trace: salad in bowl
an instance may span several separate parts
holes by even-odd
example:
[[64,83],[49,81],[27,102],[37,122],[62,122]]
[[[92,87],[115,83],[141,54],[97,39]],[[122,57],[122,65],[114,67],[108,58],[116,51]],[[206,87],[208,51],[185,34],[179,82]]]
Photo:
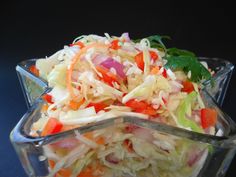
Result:
[[[218,120],[222,116],[217,107],[209,104],[203,91],[203,85],[204,81],[213,82],[212,76],[216,73],[208,67],[206,62],[200,62],[194,53],[176,48],[167,48],[162,41],[165,37],[156,35],[138,40],[131,40],[127,32],[118,37],[105,33],[105,36],[91,35],[84,35],[77,38],[69,45],[49,57],[36,60],[35,65],[30,65],[30,71],[36,76],[46,81],[49,87],[42,96],[36,118],[32,120],[28,129],[28,135],[33,139],[42,138],[50,143],[42,143],[42,154],[41,160],[48,164],[48,176],[67,177],[83,177],[87,176],[94,177],[106,177],[110,176],[119,177],[153,177],[159,176],[163,177],[176,176],[197,176],[202,168],[213,147],[210,142],[205,139],[196,142],[189,137],[178,137],[173,130],[189,132],[190,136],[195,133],[200,136],[223,137],[226,133],[223,129],[217,128]],[[166,131],[162,132],[160,128],[152,128],[159,125],[173,128],[172,132]],[[65,135],[67,137],[51,141],[51,137]],[[88,131],[82,132],[84,127],[90,127]],[[108,125],[105,123],[113,120],[115,121]],[[92,129],[98,125],[101,127]]]
[[[46,102],[41,119],[32,126],[32,135],[44,136],[53,133],[47,130],[47,122],[49,127],[56,121],[55,125],[60,124],[55,133],[79,126],[113,117],[122,116],[133,116],[160,122],[198,132],[213,134],[215,133],[214,128],[217,118],[217,114],[215,110],[204,105],[200,94],[201,86],[200,81],[204,79],[210,79],[212,74],[206,65],[201,64],[197,59],[193,53],[175,48],[166,49],[159,36],[150,39],[146,38],[134,43],[125,32],[121,37],[110,37],[108,34],[104,37],[94,35],[82,36],[78,38],[70,45],[48,58],[44,59],[37,59],[35,67],[35,71],[38,76],[46,80],[52,89],[43,96]],[[155,49],[151,46],[159,44]]]

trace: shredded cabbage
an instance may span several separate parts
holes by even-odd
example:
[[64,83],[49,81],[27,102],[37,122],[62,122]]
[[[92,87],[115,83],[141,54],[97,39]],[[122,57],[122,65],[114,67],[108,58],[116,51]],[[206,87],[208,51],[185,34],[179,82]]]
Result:
[[47,77],[48,83],[50,87],[54,87],[60,85],[65,87],[66,85],[66,72],[67,68],[66,65],[62,64],[59,64],[55,66],[48,75]]
[[74,149],[67,155],[62,158],[57,162],[55,166],[52,170],[48,176],[49,177],[53,177],[61,168],[69,166],[73,163],[79,158],[81,157],[88,152],[90,148],[86,147],[88,146],[82,145],[80,146],[79,146]]
[[[41,118],[31,126],[31,136],[37,136],[46,129],[46,124],[51,117],[55,118],[59,125],[51,131],[48,135],[68,130],[104,120],[124,116],[150,120],[201,133],[215,134],[215,127],[211,126],[207,129],[202,129],[200,115],[201,109],[206,107],[200,91],[201,85],[188,80],[193,74],[184,67],[174,71],[172,67],[167,68],[168,58],[171,55],[161,41],[161,37],[157,35],[137,41],[132,41],[126,32],[121,37],[110,36],[107,32],[104,36],[92,35],[83,35],[76,38],[71,46],[64,46],[64,48],[48,58],[37,60],[36,67],[39,71],[39,76],[47,81],[52,90],[44,96],[45,101]],[[94,176],[113,177],[183,177],[196,176],[204,163],[209,150],[207,145],[171,135],[149,129],[145,130],[136,125],[125,123],[115,123],[115,125],[88,132],[85,136],[76,131],[70,138],[47,145],[44,149],[44,153],[47,158],[55,162],[54,168],[50,168],[50,176],[59,176],[62,168],[68,170],[72,177],[78,176],[84,172],[92,170]],[[108,58],[121,67],[102,65]],[[184,66],[182,62],[177,60],[177,65]],[[222,136],[222,132],[218,130],[217,135]],[[122,76],[117,73],[123,72]],[[172,63],[176,64],[174,58]],[[69,145],[65,146],[69,141]]]
[[75,131],[76,137],[79,141],[83,143],[92,148],[97,148],[98,144],[87,138],[82,135],[77,131]]
[[191,128],[191,130],[202,133],[204,132],[202,128],[193,121],[186,117],[186,115],[191,116],[191,106],[194,100],[197,96],[197,93],[193,91],[183,100],[181,104],[177,110],[178,123],[182,126],[186,128]]
[[149,74],[150,70],[150,64],[151,62],[149,53],[147,49],[144,49],[143,52],[144,68],[144,74],[147,75]]
[[78,159],[73,169],[73,171],[71,177],[77,177],[80,173],[84,167],[86,167],[92,160],[92,156],[96,153],[93,151],[91,151],[87,153],[84,158],[80,159]]
[[157,80],[155,76],[150,75],[145,78],[143,83],[135,88],[126,95],[123,97],[122,102],[122,103],[126,103],[127,102],[131,99],[136,99],[143,100],[151,97],[153,93],[153,92],[155,89],[157,84],[156,81]]

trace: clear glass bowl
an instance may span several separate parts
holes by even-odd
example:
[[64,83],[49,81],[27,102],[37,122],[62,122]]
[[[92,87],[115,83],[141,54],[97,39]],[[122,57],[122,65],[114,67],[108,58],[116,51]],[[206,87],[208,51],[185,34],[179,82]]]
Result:
[[[225,95],[234,67],[229,61],[221,59],[215,58],[208,58],[200,57],[200,61],[203,61],[207,63],[209,67],[210,68],[214,71],[215,71],[213,78],[216,82],[212,85],[210,81],[207,81],[203,83],[205,85],[206,89],[210,94],[218,103],[220,105],[222,105]],[[21,84],[22,88],[27,104],[28,107],[32,106],[32,105],[36,99],[40,97],[43,93],[50,89],[48,86],[47,82],[43,79],[38,77],[29,71],[29,66],[34,65],[37,59],[30,59],[32,60],[27,60],[20,63],[16,66],[16,70]]]
[[30,66],[35,65],[35,63],[37,59],[29,59],[31,60],[26,60],[19,63],[16,67],[17,74],[22,88],[23,92],[28,108],[33,105],[34,101],[38,98],[45,92],[49,89],[47,82],[43,79],[38,77],[29,70]]
[[213,84],[211,84],[211,81],[207,81],[203,83],[205,86],[205,88],[208,92],[216,101],[220,106],[222,106],[229,83],[234,69],[234,65],[230,62],[226,60],[217,58],[213,58],[199,57],[200,61],[205,62],[209,65],[207,66],[212,69],[215,73],[213,77]]
[[[32,177],[61,176],[73,172],[75,177],[79,171],[85,164],[89,166],[91,171],[101,176],[104,172],[108,177],[117,176],[130,177],[135,175],[135,169],[139,171],[136,175],[138,177],[158,176],[158,172],[160,176],[203,177],[220,177],[224,176],[235,154],[236,146],[236,125],[229,117],[218,108],[214,100],[204,89],[202,92],[205,104],[209,107],[214,107],[218,113],[218,120],[216,128],[217,136],[198,133],[167,125],[135,117],[118,117],[105,120],[56,134],[43,137],[34,137],[30,136],[30,130],[32,123],[40,118],[40,113],[43,103],[43,99],[37,99],[13,130],[10,136],[13,145],[28,176]],[[126,173],[122,175],[119,169],[110,169],[120,163],[120,161],[110,157],[111,150],[106,154],[102,154],[101,151],[106,150],[117,143],[123,146],[127,138],[132,142],[132,149],[139,153],[141,157],[136,157],[136,161],[128,163],[125,169]],[[110,139],[108,144],[102,145],[95,145],[81,140],[81,136],[85,137],[91,132],[96,132],[97,135],[106,134]],[[95,165],[98,158],[103,158],[107,165]],[[90,155],[93,156],[93,160],[85,163],[80,159],[85,158]],[[58,166],[64,169],[57,172]],[[117,136],[117,132],[122,133],[122,136]],[[130,134],[136,138],[134,141],[130,136]],[[145,149],[138,150],[141,145]],[[138,133],[133,133],[138,130],[142,131]],[[132,133],[129,132],[131,126]],[[63,153],[63,157],[59,156]],[[117,152],[126,153],[122,151]],[[140,169],[145,168],[145,170]]]

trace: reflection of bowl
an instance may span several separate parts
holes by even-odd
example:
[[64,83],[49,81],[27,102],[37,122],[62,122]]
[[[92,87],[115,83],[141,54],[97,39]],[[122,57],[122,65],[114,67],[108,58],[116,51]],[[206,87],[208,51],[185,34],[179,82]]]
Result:
[[[213,78],[215,82],[214,86],[211,85],[209,80],[203,83],[206,87],[206,89],[210,94],[217,102],[220,105],[222,105],[224,98],[234,67],[229,61],[221,59],[215,58],[208,58],[200,57],[200,61],[203,61],[207,63],[209,67],[210,68],[214,71],[215,71]],[[40,97],[45,91],[50,90],[50,89],[47,84],[47,81],[43,80],[43,79],[36,76],[29,71],[30,66],[35,64],[36,59],[30,59],[32,60],[27,60],[22,62],[18,64],[16,68],[26,100],[28,107],[30,107],[36,99]]]
[[[89,167],[93,172],[100,173],[100,175],[110,169],[108,176],[114,176],[120,173],[119,168],[115,169],[117,164],[122,163],[126,163],[125,173],[119,176],[131,177],[135,173],[135,169],[138,171],[137,176],[145,177],[149,175],[155,177],[159,174],[161,176],[196,176],[200,177],[211,176],[224,176],[235,153],[236,133],[236,124],[225,114],[219,110],[211,96],[203,90],[202,93],[205,104],[209,107],[215,107],[218,113],[218,121],[216,126],[217,136],[213,136],[194,132],[134,117],[119,117],[105,120],[85,126],[57,134],[36,138],[29,135],[31,124],[40,118],[40,113],[43,103],[42,99],[37,99],[29,110],[18,123],[11,134],[11,140],[16,150],[26,172],[30,176],[56,176],[60,176],[64,173],[79,172],[75,171],[83,167],[86,158],[92,151],[93,160],[88,162],[88,165],[94,163],[100,158],[106,159],[106,164]],[[132,147],[135,151],[139,151],[140,156],[137,157],[130,155],[126,162],[122,162],[122,158],[109,157],[110,154],[114,155],[112,150],[105,153],[97,153],[111,148],[117,143],[122,146],[126,139],[132,142]],[[85,135],[91,132],[96,132],[97,135],[104,134],[108,139],[107,144],[98,146],[81,140],[81,135]],[[122,133],[121,139],[117,138],[116,133],[118,132]],[[124,152],[118,151],[122,154],[130,149],[123,148]],[[60,171],[56,172],[57,167],[64,168]],[[127,130],[127,126],[133,128]],[[137,150],[142,146],[142,150]]]

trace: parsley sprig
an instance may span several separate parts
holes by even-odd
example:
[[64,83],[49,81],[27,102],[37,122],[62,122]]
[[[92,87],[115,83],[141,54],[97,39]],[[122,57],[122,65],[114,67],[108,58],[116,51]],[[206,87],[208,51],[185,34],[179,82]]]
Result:
[[186,74],[191,71],[191,75],[190,80],[194,82],[198,82],[204,79],[205,80],[211,79],[211,75],[209,71],[198,61],[197,57],[193,56],[189,56],[185,55],[176,56],[168,55],[167,58],[167,62],[165,66],[166,68],[170,68],[173,70],[183,70]]
[[[175,71],[176,70],[181,70],[185,72],[186,74],[191,71],[191,75],[190,80],[194,82],[199,82],[202,80],[211,80],[211,75],[209,71],[200,63],[197,56],[192,52],[186,50],[175,48],[166,48],[166,47],[162,40],[165,39],[169,39],[171,38],[167,36],[153,35],[146,38],[150,41],[150,43],[152,48],[156,48],[166,53],[164,57],[167,61],[166,65],[164,66],[165,68],[169,68]],[[141,40],[135,40],[135,42],[139,42]]]

